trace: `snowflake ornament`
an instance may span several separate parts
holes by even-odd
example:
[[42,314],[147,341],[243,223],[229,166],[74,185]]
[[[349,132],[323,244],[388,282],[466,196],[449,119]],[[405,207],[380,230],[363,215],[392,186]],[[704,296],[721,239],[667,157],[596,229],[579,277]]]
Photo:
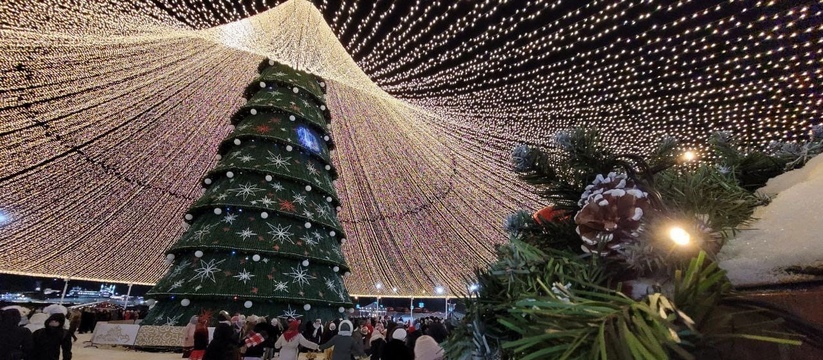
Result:
[[307,269],[303,268],[301,264],[296,267],[293,267],[290,272],[282,274],[287,275],[292,278],[292,283],[297,284],[302,289],[304,285],[308,285],[311,279],[312,280],[317,278],[308,274]]
[[238,281],[242,281],[245,285],[249,280],[250,282],[251,278],[255,276],[249,272],[244,268],[243,271],[239,272],[238,275],[232,276],[238,279]]
[[207,278],[209,279],[216,284],[216,280],[214,274],[222,270],[216,267],[218,265],[225,261],[225,260],[216,261],[215,259],[211,259],[208,263],[200,259],[201,267],[195,270],[196,275],[189,280],[190,282],[198,278],[201,283]]
[[272,236],[271,240],[276,241],[282,244],[288,242],[293,244],[293,240],[291,238],[294,234],[289,231],[292,225],[284,226],[281,224],[272,225],[272,224],[267,222],[266,225],[272,230],[266,233]]

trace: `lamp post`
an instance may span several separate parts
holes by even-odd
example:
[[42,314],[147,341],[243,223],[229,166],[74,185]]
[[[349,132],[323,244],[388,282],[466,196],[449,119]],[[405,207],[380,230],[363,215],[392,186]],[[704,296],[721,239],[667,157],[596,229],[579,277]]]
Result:
[[124,306],[123,304],[124,309],[127,308],[128,301],[130,296],[130,293],[132,289],[133,283],[129,283],[128,286],[128,290],[124,300]]
[[61,294],[60,303],[58,304],[62,305],[64,303],[65,293],[66,295],[68,285],[70,278],[67,277],[63,279],[64,281],[64,286],[63,290]]

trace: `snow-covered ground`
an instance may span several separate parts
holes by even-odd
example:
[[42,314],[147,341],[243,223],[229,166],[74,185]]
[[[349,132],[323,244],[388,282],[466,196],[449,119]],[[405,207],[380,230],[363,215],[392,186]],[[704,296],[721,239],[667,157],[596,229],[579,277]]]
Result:
[[[135,351],[127,347],[101,345],[97,348],[93,347],[85,347],[84,342],[91,340],[91,334],[78,334],[78,340],[74,342],[72,351],[73,355],[72,360],[173,360],[181,359],[181,352],[149,352]],[[318,353],[317,360],[323,360],[322,354]],[[301,354],[300,359],[305,359],[305,354]]]
[[738,286],[784,283],[812,279],[812,277],[793,275],[780,270],[790,266],[823,266],[823,154],[808,162],[803,168],[788,172],[772,179],[759,192],[773,196],[773,202],[767,206],[756,209],[754,216],[757,220],[748,229],[741,232],[736,238],[729,241],[719,254],[720,266],[727,270],[730,280]]

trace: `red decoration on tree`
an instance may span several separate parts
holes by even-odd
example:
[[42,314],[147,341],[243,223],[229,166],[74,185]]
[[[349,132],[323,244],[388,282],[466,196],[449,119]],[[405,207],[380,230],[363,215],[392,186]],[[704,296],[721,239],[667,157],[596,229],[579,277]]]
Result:
[[540,225],[545,225],[559,220],[563,220],[567,219],[569,215],[566,211],[562,210],[555,210],[552,206],[548,206],[534,213],[533,216],[534,221]]

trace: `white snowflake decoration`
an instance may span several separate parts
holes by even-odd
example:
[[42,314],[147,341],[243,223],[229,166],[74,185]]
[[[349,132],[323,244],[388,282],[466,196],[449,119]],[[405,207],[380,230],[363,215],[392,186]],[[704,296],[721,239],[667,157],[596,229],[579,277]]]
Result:
[[230,225],[232,225],[235,220],[237,219],[237,215],[235,214],[233,214],[227,213],[223,218],[221,221]]
[[247,240],[250,236],[251,237],[258,235],[252,231],[251,231],[249,227],[248,227],[240,232],[236,232],[243,240]]
[[303,217],[304,216],[310,220],[314,220],[314,213],[310,212],[308,209],[304,209],[303,213]]
[[259,202],[266,206],[270,206],[270,205],[274,204],[274,201],[267,196],[265,196],[259,200]]
[[319,171],[311,164],[310,163],[307,167],[307,171],[311,174],[314,175],[318,175],[319,173]]
[[235,193],[237,197],[242,197],[244,201],[250,196],[255,196],[257,192],[265,190],[260,188],[253,184],[247,183],[242,185],[239,185],[239,187],[227,190],[229,192]]
[[304,234],[300,239],[307,245],[312,247],[317,245],[318,244],[318,240],[313,236],[309,234]]
[[296,203],[301,205],[305,205],[306,203],[306,196],[301,194],[295,193],[294,194],[293,199],[294,203]]
[[222,270],[216,267],[226,259],[215,262],[215,259],[211,259],[208,263],[200,259],[201,267],[195,270],[197,274],[188,281],[192,281],[198,278],[201,283],[207,278],[209,279],[216,284],[216,280],[213,274]]
[[192,265],[190,261],[186,259],[181,262],[170,272],[169,277],[175,277],[179,275],[184,269],[190,265]]
[[182,314],[179,314],[173,317],[166,317],[166,323],[161,326],[175,326],[179,320],[182,316]]
[[244,163],[246,163],[254,160],[254,158],[248,155],[243,155],[245,156],[242,156],[238,159]]
[[202,229],[193,232],[193,238],[198,242],[202,242],[204,236],[210,233],[217,224],[212,224],[204,226]]
[[183,287],[182,286],[184,282],[183,280],[178,280],[169,287],[168,291],[171,291],[177,288]]
[[298,284],[302,290],[303,286],[309,284],[310,280],[316,279],[316,277],[309,275],[307,269],[302,268],[302,265],[298,265],[296,268],[292,268],[291,272],[282,274],[292,277],[292,283]]
[[291,237],[294,233],[289,232],[291,225],[287,226],[283,226],[282,224],[271,225],[273,224],[267,222],[266,225],[272,230],[266,233],[271,235],[273,240],[280,242],[282,244],[286,242],[293,243]]
[[225,193],[221,193],[214,198],[217,200],[222,201],[227,200],[225,199],[229,196]]
[[284,169],[288,172],[290,172],[288,167],[288,163],[291,159],[291,157],[283,157],[279,154],[274,154],[270,151],[267,152],[271,155],[267,158],[274,167]]
[[244,268],[242,272],[239,272],[238,275],[233,276],[239,280],[237,281],[242,281],[245,285],[249,280],[250,282],[251,278],[255,276],[249,272]]
[[274,290],[277,291],[282,291],[288,293],[289,291],[287,286],[287,282],[283,282],[277,281],[274,284]]
[[287,310],[284,310],[284,314],[278,317],[283,318],[299,318],[303,316],[298,314],[297,314],[296,310],[293,310],[289,304]]
[[284,188],[280,182],[274,182],[276,183],[272,183],[270,186],[277,192],[284,190]]

